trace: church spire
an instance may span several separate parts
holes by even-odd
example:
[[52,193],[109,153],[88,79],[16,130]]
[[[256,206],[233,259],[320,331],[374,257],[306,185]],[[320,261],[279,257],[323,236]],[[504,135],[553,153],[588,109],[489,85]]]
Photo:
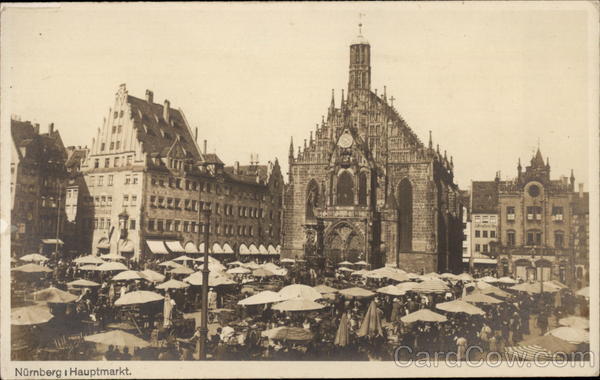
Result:
[[331,99],[330,108],[331,110],[335,109],[335,98],[334,96],[335,92],[333,88],[331,91]]
[[429,143],[428,145],[430,150],[434,149],[433,148],[432,137],[432,132],[433,131],[429,130]]
[[370,46],[368,41],[362,36],[362,21],[359,25],[359,34],[352,42],[350,48],[350,63],[348,88],[349,92],[358,91],[370,90],[371,78],[370,53]]
[[290,141],[289,152],[289,156],[288,156],[290,160],[293,160],[294,158],[294,152],[293,137],[291,137]]

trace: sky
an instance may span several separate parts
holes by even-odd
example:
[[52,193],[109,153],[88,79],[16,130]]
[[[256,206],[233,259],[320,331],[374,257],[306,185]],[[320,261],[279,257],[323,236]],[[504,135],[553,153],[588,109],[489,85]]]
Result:
[[434,142],[454,158],[456,183],[467,189],[471,180],[492,180],[499,170],[503,179],[515,177],[519,157],[525,167],[539,146],[545,159],[549,155],[553,178],[575,171],[576,182],[588,183],[590,127],[589,83],[594,80],[589,66],[592,58],[588,36],[589,12],[579,6],[566,10],[547,3],[541,9],[530,4],[508,3],[454,4],[373,4],[355,3],[235,4],[139,5],[107,4],[98,6],[69,4],[42,9],[8,9],[2,16],[4,82],[7,110],[23,119],[41,123],[43,132],[52,121],[67,145],[89,145],[113,103],[119,84],[126,83],[130,95],[144,97],[145,89],[153,89],[155,102],[170,100],[172,107],[181,108],[192,128],[199,127],[199,140],[208,139],[208,152],[215,152],[230,166],[235,160],[247,165],[251,153],[258,154],[261,164],[278,157],[285,177],[290,137],[298,146],[327,112],[333,88],[338,105],[341,89],[347,87],[349,44],[358,33],[359,13],[364,35],[371,44],[372,88],[394,96],[396,109],[425,143],[431,129]]

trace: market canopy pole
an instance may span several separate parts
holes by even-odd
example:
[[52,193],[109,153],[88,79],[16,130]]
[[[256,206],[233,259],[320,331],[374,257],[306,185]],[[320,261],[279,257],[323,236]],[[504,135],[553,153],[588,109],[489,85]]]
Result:
[[[210,217],[211,212],[209,208],[205,207],[203,211],[199,209],[199,216],[202,211],[204,212],[205,222],[203,226],[204,228],[204,260],[202,272],[202,303],[201,318],[200,337],[198,341],[198,354],[199,360],[206,360],[206,350],[208,330],[207,324],[208,316],[208,298],[209,276],[209,239]],[[200,222],[199,227],[200,229]]]

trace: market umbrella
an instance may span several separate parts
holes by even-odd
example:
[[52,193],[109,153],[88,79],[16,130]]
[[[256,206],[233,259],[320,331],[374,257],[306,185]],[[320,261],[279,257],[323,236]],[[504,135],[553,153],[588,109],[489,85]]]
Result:
[[87,255],[85,256],[79,257],[73,260],[74,263],[79,264],[92,264],[97,265],[102,264],[105,262],[100,257],[93,255]]
[[127,270],[119,273],[112,277],[113,282],[114,281],[120,281],[139,280],[143,278],[143,277],[139,272],[131,270]]
[[244,263],[239,261],[236,261],[228,263],[225,265],[230,266],[243,266],[244,264]]
[[581,317],[577,316],[569,316],[560,319],[558,323],[562,326],[566,326],[571,327],[578,329],[589,329],[589,320],[586,318]]
[[124,271],[128,270],[127,266],[122,263],[118,262],[105,262],[97,267],[96,270],[101,271]]
[[417,286],[418,283],[414,282],[401,282],[403,283],[396,284],[395,287],[396,287],[402,291],[404,292],[411,291],[413,290],[415,286]]
[[148,347],[150,343],[130,333],[128,333],[122,330],[110,330],[110,331],[92,335],[86,336],[84,338],[85,341],[106,345],[106,346],[110,345],[122,347],[128,347],[132,349],[136,347]]
[[[236,284],[236,282],[230,279],[225,273],[221,272],[209,272],[209,286],[212,287],[224,285],[229,285]],[[183,281],[184,281],[192,285],[199,286],[203,284],[202,272],[198,271],[184,278]]]
[[357,332],[357,336],[362,337],[366,336],[370,337],[381,336],[383,335],[383,331],[378,309],[376,304],[373,299],[370,304],[368,309],[358,331]]
[[239,301],[237,304],[246,306],[253,305],[258,305],[278,302],[286,300],[278,293],[272,291],[266,290],[249,297]]
[[253,261],[251,261],[247,263],[244,263],[244,266],[252,270],[261,268],[260,265]]
[[442,280],[436,279],[432,279],[430,280],[426,280],[414,286],[412,290],[415,292],[424,293],[443,293],[448,291],[448,287]]
[[492,304],[496,304],[504,302],[498,299],[480,292],[474,292],[472,293],[467,295],[459,299],[462,301],[471,303]]
[[355,265],[351,262],[347,261],[343,261],[336,264],[339,266],[350,266]]
[[31,263],[10,269],[13,271],[27,273],[48,273],[53,272],[53,270],[49,268],[36,264],[32,263]]
[[194,270],[190,268],[183,266],[179,266],[175,268],[174,268],[169,271],[172,274],[184,274],[188,275],[194,273]]
[[477,291],[483,294],[490,295],[497,297],[506,298],[510,297],[509,293],[499,288],[488,283],[482,282],[477,282],[474,286]]
[[101,255],[100,258],[104,260],[125,260],[125,257],[122,256],[114,253],[108,253],[110,254]]
[[21,261],[30,262],[41,262],[49,260],[48,258],[40,254],[36,253],[31,253],[33,254],[28,254],[23,256],[19,258]]
[[273,340],[302,341],[309,341],[313,339],[313,333],[308,330],[302,328],[296,327],[291,327],[281,326],[283,327],[278,327],[268,330],[262,332],[261,336],[267,337]]
[[405,316],[401,317],[401,321],[405,323],[411,323],[419,321],[426,322],[444,322],[448,320],[445,316],[424,308],[412,313],[408,314]]
[[346,267],[340,267],[338,268],[337,269],[337,270],[347,272],[354,272],[354,270]]
[[[512,290],[529,293],[530,294],[534,294],[541,293],[542,289],[541,290],[542,286],[540,282],[533,283],[524,283],[513,286],[508,289]],[[559,290],[556,286],[550,283],[544,283],[543,288],[544,292],[548,292],[551,293],[555,292]]]
[[167,267],[173,268],[177,268],[176,267],[182,266],[182,264],[177,263],[171,260],[167,260],[167,261],[162,262],[157,265]]
[[460,279],[457,275],[450,273],[444,273],[440,275],[441,278],[451,280],[455,280],[455,281]]
[[447,302],[438,303],[435,308],[442,310],[453,313],[465,313],[471,315],[485,315],[485,312],[481,309],[467,302],[459,300],[455,300]]
[[295,263],[296,261],[295,259],[289,258],[285,258],[280,261],[282,263]]
[[364,274],[364,277],[372,279],[381,279],[385,277],[381,274],[382,273],[373,272],[368,272]]
[[464,282],[473,281],[474,279],[470,274],[466,273],[462,273],[457,276],[458,279],[463,281]]
[[576,292],[576,295],[585,297],[587,299],[591,298],[590,297],[589,292],[590,288],[589,287],[585,287],[580,289]]
[[164,298],[163,296],[157,293],[150,291],[131,291],[133,292],[126,293],[114,302],[116,306],[132,305],[141,304],[163,300]]
[[490,276],[485,276],[481,278],[476,279],[478,280],[476,281],[481,281],[489,283],[493,283],[498,282],[498,278],[497,278]]
[[293,298],[273,305],[272,309],[280,311],[307,311],[320,310],[326,307],[323,305],[308,299],[298,298]]
[[574,344],[589,343],[589,332],[582,329],[571,327],[567,327],[563,326],[549,331],[546,335],[551,335],[555,337],[563,340],[570,343]]
[[157,272],[149,269],[147,269],[140,272],[139,272],[141,276],[143,276],[147,281],[154,282],[163,282],[165,278],[165,276],[160,273]]
[[325,294],[336,293],[338,292],[338,289],[322,284],[314,287],[313,288],[321,294]]
[[[578,349],[577,345],[565,341],[550,335],[544,335],[531,338],[519,343],[517,346],[506,347],[505,352],[509,355],[527,360],[550,360],[553,354],[558,353],[570,354],[577,351]],[[560,355],[556,358],[560,359]]]
[[227,270],[226,273],[231,274],[246,274],[251,273],[251,270],[247,268],[239,266]]
[[181,261],[183,262],[190,261],[194,261],[194,258],[189,257],[185,255],[183,255],[171,260],[175,262]]
[[156,286],[156,289],[182,289],[190,286],[190,285],[184,282],[173,279],[167,281]]
[[78,279],[67,283],[68,286],[75,287],[96,287],[100,286],[100,284],[93,281],[88,280],[84,279]]
[[389,286],[382,287],[376,290],[377,293],[385,294],[395,296],[405,295],[406,291],[401,289],[394,285],[387,285]]
[[366,261],[362,260],[361,261],[355,262],[354,265],[361,266],[368,266],[368,263]]
[[350,340],[349,331],[349,325],[347,313],[343,313],[335,336],[334,345],[344,347],[348,345]]
[[300,284],[294,284],[283,287],[280,291],[279,289],[279,294],[285,299],[297,298],[301,298],[306,299],[312,301],[322,298],[321,293],[316,290],[308,285]]
[[98,265],[94,264],[86,264],[88,265],[83,265],[80,267],[79,268],[80,270],[91,271],[98,271]]
[[42,324],[47,322],[53,318],[53,316],[48,308],[44,306],[38,305],[23,307],[11,309],[11,325],[18,325],[22,326]]
[[252,275],[256,277],[271,277],[276,275],[272,272],[266,269],[262,268],[259,268],[252,271]]
[[75,301],[78,297],[70,293],[51,286],[51,287],[43,290],[37,291],[33,293],[34,300],[46,302],[51,303],[69,303]]
[[371,297],[375,295],[375,293],[365,289],[357,287],[353,287],[351,288],[343,289],[339,291],[342,296],[349,298],[364,298]]
[[510,277],[504,276],[505,277],[501,277],[495,282],[499,283],[504,284],[516,284],[518,283],[517,280],[514,279]]

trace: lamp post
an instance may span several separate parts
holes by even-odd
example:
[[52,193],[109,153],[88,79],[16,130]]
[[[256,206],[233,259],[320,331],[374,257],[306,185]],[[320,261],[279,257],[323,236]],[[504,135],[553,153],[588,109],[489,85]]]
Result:
[[[536,252],[535,248],[531,248],[531,253],[532,265],[535,271],[537,272],[537,267],[535,263],[535,258]],[[540,293],[543,298],[543,281],[544,283],[543,274],[543,267],[539,267],[541,268],[540,273]]]
[[120,257],[120,254],[119,241],[127,239],[128,233],[127,228],[129,217],[128,213],[127,213],[126,209],[122,209],[124,210],[118,215],[120,232],[119,238],[117,241],[117,253]]
[[208,299],[209,277],[209,271],[208,264],[209,260],[208,256],[209,246],[209,238],[210,216],[211,213],[210,208],[207,207],[202,210],[199,206],[199,217],[198,232],[199,238],[201,233],[200,228],[200,215],[204,213],[204,260],[202,271],[202,303],[201,316],[200,337],[197,346],[199,360],[206,360],[206,349],[208,329],[207,327],[208,315]]

